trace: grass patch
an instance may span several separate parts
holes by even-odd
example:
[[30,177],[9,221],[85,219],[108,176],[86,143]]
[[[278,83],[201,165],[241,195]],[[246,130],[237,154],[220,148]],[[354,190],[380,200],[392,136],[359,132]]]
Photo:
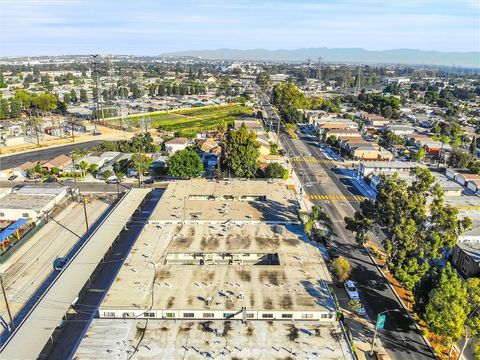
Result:
[[[143,117],[151,121],[151,127],[166,131],[178,132],[184,136],[192,136],[198,132],[202,131],[215,129],[218,124],[224,121],[229,125],[233,123],[239,117],[252,114],[253,109],[236,103],[216,106],[209,106],[198,108],[181,109],[168,112],[155,112],[143,114],[137,114],[125,117],[125,120],[129,120],[133,127],[138,127]],[[120,119],[117,117],[110,120]]]

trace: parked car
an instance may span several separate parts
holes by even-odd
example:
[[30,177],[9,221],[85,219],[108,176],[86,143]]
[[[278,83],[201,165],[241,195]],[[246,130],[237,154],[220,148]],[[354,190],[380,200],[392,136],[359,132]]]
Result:
[[344,284],[344,286],[350,299],[355,300],[359,300],[359,295],[358,291],[355,286],[355,285],[352,280],[347,280]]
[[154,179],[152,178],[148,178],[144,180],[143,183],[146,184],[152,184],[154,183]]
[[58,179],[54,177],[50,177],[48,178],[43,182],[49,183],[53,183],[58,182]]
[[362,316],[364,316],[366,313],[366,311],[363,305],[362,304],[362,308],[361,306],[358,310],[356,310],[357,315]]
[[56,258],[53,263],[53,267],[55,271],[59,271],[63,269],[63,268],[67,262],[67,257],[58,257],[60,258]]
[[8,176],[8,180],[12,181],[18,178],[18,175],[13,175],[9,177]]
[[120,184],[120,180],[118,178],[115,178],[107,180],[107,184]]

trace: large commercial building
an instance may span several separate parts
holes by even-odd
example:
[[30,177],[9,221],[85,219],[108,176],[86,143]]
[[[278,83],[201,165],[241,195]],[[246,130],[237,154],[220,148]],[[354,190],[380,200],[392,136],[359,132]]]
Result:
[[[135,342],[137,329],[143,326],[150,351],[138,350],[138,357],[159,359],[202,358],[199,349],[203,348],[212,355],[224,353],[225,358],[241,357],[269,358],[286,355],[285,351],[300,352],[324,359],[342,359],[351,357],[350,350],[336,317],[336,306],[329,289],[331,279],[321,254],[315,243],[309,240],[297,218],[298,205],[295,192],[282,182],[248,181],[217,182],[213,181],[185,181],[170,184],[136,242],[98,310],[98,319],[94,320],[76,355],[78,359],[105,356],[110,348],[108,339],[130,344]],[[114,350],[116,356],[131,350],[128,345]],[[227,340],[237,346],[219,346]],[[110,333],[107,328],[119,330]],[[297,337],[306,340],[300,344]]]

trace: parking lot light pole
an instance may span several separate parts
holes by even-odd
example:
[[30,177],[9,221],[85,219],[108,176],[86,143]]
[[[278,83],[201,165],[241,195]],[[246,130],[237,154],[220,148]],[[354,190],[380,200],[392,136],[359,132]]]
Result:
[[373,356],[375,340],[376,340],[378,329],[383,329],[385,324],[386,318],[386,314],[390,312],[400,312],[400,309],[389,309],[391,310],[386,310],[382,312],[377,315],[377,320],[375,326],[374,335],[372,340],[371,349],[369,355]]

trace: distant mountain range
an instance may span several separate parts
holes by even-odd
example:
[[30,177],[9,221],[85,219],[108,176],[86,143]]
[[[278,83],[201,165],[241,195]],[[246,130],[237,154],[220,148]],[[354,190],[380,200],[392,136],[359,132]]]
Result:
[[215,60],[269,61],[303,62],[310,58],[313,64],[317,62],[320,56],[324,62],[339,63],[396,64],[433,65],[444,65],[476,68],[480,68],[480,52],[450,52],[430,51],[411,49],[397,49],[377,51],[369,51],[359,48],[307,48],[287,50],[285,49],[271,50],[259,49],[243,50],[222,48],[214,50],[198,50],[174,52],[161,54],[163,56],[173,56],[171,57],[189,56]]

